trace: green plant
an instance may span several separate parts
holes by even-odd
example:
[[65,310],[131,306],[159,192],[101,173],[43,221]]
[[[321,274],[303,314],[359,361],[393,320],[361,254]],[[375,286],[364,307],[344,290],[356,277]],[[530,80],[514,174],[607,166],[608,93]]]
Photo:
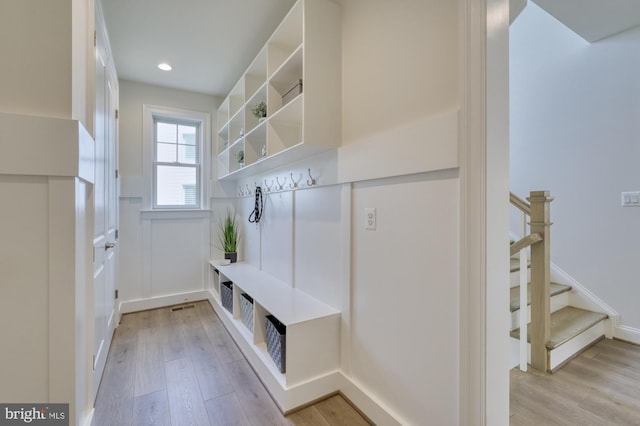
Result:
[[244,161],[244,152],[245,151],[241,150],[236,153],[235,157],[238,163],[243,163]]
[[265,102],[260,101],[256,106],[256,107],[251,110],[253,114],[256,118],[262,118],[267,116],[267,107],[265,103]]
[[230,253],[237,252],[239,241],[239,235],[237,219],[235,213],[232,213],[230,209],[227,209],[226,215],[220,223],[219,228],[219,239],[221,247],[220,248],[226,253]]

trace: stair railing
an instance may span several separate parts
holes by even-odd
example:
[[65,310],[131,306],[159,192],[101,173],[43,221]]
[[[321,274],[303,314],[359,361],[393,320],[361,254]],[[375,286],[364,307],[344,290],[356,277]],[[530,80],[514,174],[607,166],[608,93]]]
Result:
[[[520,268],[519,276],[520,292],[520,316],[519,320],[520,330],[519,349],[520,359],[519,366],[522,371],[527,371],[527,337],[530,333],[531,355],[531,366],[541,371],[547,371],[548,363],[546,345],[550,336],[550,203],[553,199],[547,191],[532,191],[528,198],[529,204],[510,192],[510,201],[521,213],[521,226],[522,238],[510,246],[511,256],[519,252]],[[528,303],[527,299],[528,273],[528,261],[527,250],[530,246],[531,254],[531,299],[530,303],[531,311],[531,332],[528,334]],[[527,225],[527,215],[531,219]]]

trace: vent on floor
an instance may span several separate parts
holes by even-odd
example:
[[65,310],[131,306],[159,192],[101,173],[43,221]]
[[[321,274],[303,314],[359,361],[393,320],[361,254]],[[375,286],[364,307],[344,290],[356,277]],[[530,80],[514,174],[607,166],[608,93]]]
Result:
[[176,306],[171,308],[172,312],[179,311],[179,310],[195,308],[195,305],[192,304],[190,305]]

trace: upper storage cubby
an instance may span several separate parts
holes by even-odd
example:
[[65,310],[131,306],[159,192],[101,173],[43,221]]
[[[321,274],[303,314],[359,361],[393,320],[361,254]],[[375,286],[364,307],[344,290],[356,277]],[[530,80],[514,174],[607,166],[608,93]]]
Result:
[[275,31],[267,43],[268,53],[268,75],[271,76],[287,61],[291,54],[299,48],[303,43],[304,2],[298,1],[293,7]]
[[[221,105],[217,113],[218,126],[218,169],[217,174],[219,179],[235,179],[288,163],[340,145],[341,107],[341,31],[339,6],[331,0],[298,0],[271,36]],[[238,166],[230,150],[244,152],[244,163]]]

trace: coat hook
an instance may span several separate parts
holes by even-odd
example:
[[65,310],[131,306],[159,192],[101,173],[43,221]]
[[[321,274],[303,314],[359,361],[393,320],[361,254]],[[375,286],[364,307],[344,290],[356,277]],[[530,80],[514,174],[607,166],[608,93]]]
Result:
[[312,177],[310,167],[308,170],[309,179],[307,180],[307,184],[308,186],[312,186],[316,185],[316,181],[315,178]]
[[286,176],[284,179],[282,185],[279,181],[279,177],[277,175],[276,180],[277,183],[276,190],[280,191],[283,190],[283,187],[286,182]]
[[302,174],[299,175],[299,178],[296,182],[293,177],[293,173],[290,173],[291,183],[290,182],[289,186],[291,189],[295,189],[298,188],[298,184],[302,179]]
[[248,184],[246,184],[246,188],[247,190],[246,195],[249,196],[253,193],[252,192]]
[[244,192],[241,185],[238,186],[239,192],[239,196],[241,197],[245,196]]
[[271,185],[268,185],[266,179],[264,179],[264,183],[266,190],[266,191],[264,192],[269,193],[272,191],[273,184],[274,184],[273,180],[271,181]]

